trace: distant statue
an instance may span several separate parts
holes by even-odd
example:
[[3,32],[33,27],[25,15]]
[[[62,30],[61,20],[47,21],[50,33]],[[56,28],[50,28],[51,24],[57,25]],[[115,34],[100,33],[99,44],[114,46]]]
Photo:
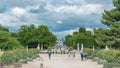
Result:
[[105,50],[108,50],[109,49],[108,46],[105,46]]
[[39,51],[40,47],[40,44],[38,44],[37,48]]
[[95,48],[94,45],[92,50],[95,51]]
[[79,52],[79,42],[77,45],[77,49]]
[[84,48],[82,43],[81,45],[81,52],[82,52]]

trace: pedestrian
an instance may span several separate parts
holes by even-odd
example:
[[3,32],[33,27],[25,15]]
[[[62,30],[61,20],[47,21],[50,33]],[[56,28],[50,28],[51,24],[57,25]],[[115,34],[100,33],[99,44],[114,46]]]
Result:
[[84,53],[84,57],[86,61],[87,59],[87,53]]
[[83,61],[84,56],[83,52],[79,53],[81,54],[81,60]]
[[75,58],[75,52],[73,52],[73,58]]
[[43,68],[43,63],[44,61],[42,57],[40,57],[39,61],[40,59],[40,68]]
[[48,54],[50,60],[51,58],[51,51],[49,49]]
[[69,51],[68,56],[70,60],[71,53]]
[[3,64],[4,63],[0,62],[0,68],[3,68]]

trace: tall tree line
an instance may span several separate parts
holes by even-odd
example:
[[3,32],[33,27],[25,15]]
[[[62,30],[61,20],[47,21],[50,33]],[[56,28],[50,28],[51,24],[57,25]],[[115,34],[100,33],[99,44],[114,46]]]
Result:
[[78,31],[79,32],[74,32],[73,35],[68,35],[64,38],[66,39],[65,43],[68,47],[77,48],[77,44],[79,43],[80,45],[83,44],[86,46],[84,47],[91,47],[95,45],[96,45],[94,40],[94,36],[92,32],[90,31],[85,31],[87,30],[83,27],[80,27]]
[[37,27],[36,27],[33,25],[28,26],[26,25],[22,25],[20,28],[18,33],[17,34],[18,39],[21,43],[22,44],[25,46],[33,47],[37,47],[38,44],[43,45],[44,48],[50,47],[54,45],[56,41],[56,36],[50,32],[47,26],[41,25]]
[[0,49],[5,50],[15,49],[19,48],[23,48],[27,46],[31,48],[36,48],[38,44],[43,46],[45,48],[52,47],[55,43],[57,38],[56,37],[53,33],[52,35],[52,32],[50,32],[47,26],[41,25],[37,27],[36,28],[33,24],[29,26],[25,25],[21,25],[20,30],[19,28],[18,32],[14,33],[15,32],[9,32],[9,29],[0,25]]

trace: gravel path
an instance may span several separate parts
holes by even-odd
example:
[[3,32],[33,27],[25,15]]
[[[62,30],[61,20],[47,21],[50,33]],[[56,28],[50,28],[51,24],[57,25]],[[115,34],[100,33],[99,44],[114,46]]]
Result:
[[[46,54],[42,54],[39,56],[43,57],[44,61],[44,68],[103,68],[103,66],[101,65],[99,65],[95,62],[90,61],[92,60],[82,61],[81,60],[79,55],[77,55],[74,59],[72,58],[68,58],[68,55],[52,55],[52,56],[51,60],[48,59],[48,55]],[[28,62],[28,64],[24,64],[21,68],[41,68],[39,67],[40,65],[39,66],[40,62],[37,58],[36,60],[31,61],[33,62]]]

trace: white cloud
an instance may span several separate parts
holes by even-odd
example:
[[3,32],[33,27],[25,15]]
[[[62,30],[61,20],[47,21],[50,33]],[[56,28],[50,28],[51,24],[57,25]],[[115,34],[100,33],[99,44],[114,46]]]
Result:
[[78,6],[76,5],[72,6],[64,5],[57,7],[55,7],[51,5],[47,6],[48,10],[50,11],[54,11],[55,12],[65,14],[63,13],[68,14],[82,15],[89,15],[94,13],[97,14],[102,12],[103,10],[103,6],[99,4],[88,4],[86,5]]
[[52,32],[56,35],[59,36],[63,36],[64,37],[66,35],[72,35],[74,31],[75,33],[77,30],[77,33],[79,28],[75,28],[77,29],[65,30],[67,31],[56,32]]
[[[9,27],[14,26],[18,26],[16,25],[20,24],[20,22],[15,16],[11,16],[7,14],[0,14],[0,20],[1,18],[0,23],[1,24],[4,26],[11,26]],[[19,23],[18,24],[18,22],[19,22]]]
[[57,21],[58,24],[62,24],[64,22],[60,21]]
[[25,14],[26,12],[26,10],[22,8],[16,7],[11,9],[11,13],[16,16],[20,16]]
[[66,3],[73,4],[79,4],[83,5],[88,4],[84,1],[86,0],[65,0],[68,2]]
[[93,33],[93,29],[86,27],[86,31],[92,31]]
[[[90,28],[103,27],[102,23],[99,22],[100,19],[102,14],[100,13],[102,12],[104,11],[102,10],[108,7],[112,7],[110,6],[112,3],[107,4],[107,7],[106,4],[107,3],[111,1],[107,0],[105,2],[105,4],[101,4],[104,3],[104,0],[99,0],[99,1],[93,0],[95,3],[91,2],[90,2],[91,0],[87,1],[89,0],[35,0],[31,1],[27,0],[19,0],[21,1],[16,0],[14,1],[6,0],[6,3],[11,4],[7,7],[9,8],[3,13],[0,13],[0,24],[3,24],[5,26],[10,26],[10,30],[12,26],[12,28],[19,28],[19,26],[24,24],[28,25],[30,24],[41,25],[47,25],[50,29],[52,31],[59,31],[56,33],[68,34],[72,34],[73,32],[79,30],[75,27],[83,26],[84,27],[90,27],[86,30],[92,30]],[[35,13],[30,12],[30,9],[34,9],[38,12],[33,12]],[[4,3],[4,0],[3,0],[1,1],[0,2],[1,4]],[[96,3],[100,1],[102,3]],[[41,6],[45,9],[43,9],[40,7]],[[45,10],[46,12],[43,11]],[[39,12],[42,11],[44,12]],[[90,24],[92,23],[93,25]],[[72,29],[75,28],[77,29]],[[61,31],[63,32],[58,32]],[[39,10],[36,10],[37,9]],[[59,24],[56,24],[57,23]]]
[[[58,32],[53,32],[55,35],[64,37],[64,36],[68,35],[72,35],[74,32],[78,32],[79,28],[80,27],[73,29],[64,31]],[[85,27],[86,31],[91,31],[93,34],[93,29],[86,27],[86,29]]]

